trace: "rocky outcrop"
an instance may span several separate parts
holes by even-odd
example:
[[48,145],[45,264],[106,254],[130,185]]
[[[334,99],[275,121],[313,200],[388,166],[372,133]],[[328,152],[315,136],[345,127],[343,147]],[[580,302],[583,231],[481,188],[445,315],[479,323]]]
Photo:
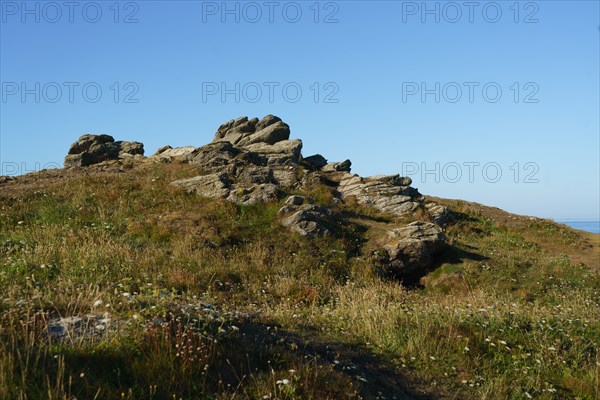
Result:
[[[211,143],[198,148],[191,146],[175,148],[164,146],[149,158],[148,162],[183,162],[198,166],[200,176],[172,183],[185,189],[208,197],[221,198],[243,203],[275,200],[278,190],[295,187],[316,178],[329,182],[337,190],[339,199],[346,201],[352,199],[363,205],[372,207],[381,212],[399,216],[408,214],[423,206],[423,198],[417,190],[411,187],[411,180],[398,175],[363,177],[350,173],[352,162],[348,160],[328,163],[322,155],[318,154],[302,158],[302,140],[290,138],[290,127],[277,116],[267,115],[261,119],[242,117],[226,122],[219,127]],[[72,145],[65,160],[65,166],[87,166],[105,161],[131,158],[142,159],[144,151],[143,144],[138,142],[115,142],[110,135],[85,135]],[[432,219],[441,226],[447,225],[449,216],[445,209],[440,207],[431,210]]]
[[307,168],[312,171],[318,171],[322,169],[326,164],[327,166],[327,161],[323,156],[319,154],[317,154],[304,158],[302,158],[301,162],[304,167]]
[[289,126],[276,116],[271,115],[267,115],[259,121],[257,117],[248,121],[248,117],[243,117],[227,122],[219,127],[212,143],[221,143],[225,142],[245,151],[257,154],[265,159],[267,164],[275,166],[290,165],[298,165],[301,156],[302,142],[299,140],[289,140],[290,134],[290,130]]
[[339,181],[339,191],[343,200],[353,198],[360,204],[373,207],[381,212],[401,216],[415,211],[422,203],[422,197],[418,191],[410,186],[411,182],[410,178],[402,177],[398,175],[382,176],[375,176],[363,178],[357,175],[346,174],[342,175]]
[[425,205],[425,207],[428,211],[431,221],[437,225],[443,228],[451,223],[456,220],[456,216],[447,207],[431,202],[430,202]]
[[281,141],[288,140],[290,135],[290,127],[277,117],[272,115],[268,115],[259,121],[257,118],[250,120],[246,117],[241,117],[227,122],[219,127],[212,142],[225,141],[237,146],[241,147],[257,143],[272,145]]
[[418,274],[424,271],[433,264],[436,257],[446,247],[446,239],[440,227],[432,223],[420,221],[417,221],[400,228],[389,231],[390,242],[383,246],[386,253],[383,263],[387,274],[400,278]]
[[[240,204],[248,205],[262,203],[272,202],[277,200],[278,188],[275,184],[263,181],[263,179],[258,179],[254,184],[246,185],[242,183],[235,183],[227,173],[214,173],[212,174],[202,175],[187,179],[175,181],[171,184],[184,188],[188,193],[194,193],[211,198],[222,198]],[[249,173],[249,169],[244,172]]]
[[128,158],[143,159],[144,152],[144,148],[143,144],[139,142],[115,141],[113,137],[108,135],[97,135],[87,134],[80,137],[76,142],[72,144],[64,161],[65,167],[82,167],[100,163],[109,160],[115,160]]
[[350,172],[351,170],[351,166],[352,164],[350,160],[346,160],[342,162],[337,162],[329,163],[323,166],[322,165],[321,171],[324,172]]
[[[302,157],[302,140],[290,138],[290,127],[277,116],[267,115],[261,119],[242,117],[224,123],[217,130],[212,141],[201,147],[188,146],[176,148],[166,145],[157,150],[146,162],[170,163],[175,161],[197,166],[198,176],[171,182],[187,192],[214,199],[222,199],[243,205],[276,202],[284,193],[325,183],[334,196],[332,203],[354,202],[397,217],[413,213],[419,209],[429,216],[433,223],[415,222],[390,231],[389,241],[383,248],[384,257],[382,263],[390,274],[401,277],[417,273],[429,267],[444,246],[445,239],[441,229],[452,221],[453,215],[447,208],[433,203],[427,203],[408,178],[397,175],[386,175],[363,177],[351,173],[352,161],[329,162],[320,154]],[[344,222],[344,217],[327,207],[316,205],[307,197],[296,195],[289,197],[279,212],[282,225],[303,236],[316,237],[331,235],[335,227]],[[140,142],[117,142],[109,135],[85,135],[72,145],[65,160],[65,166],[87,166],[109,160],[143,159],[144,149]]]
[[301,140],[284,140],[271,145],[266,143],[253,143],[244,147],[248,151],[254,152],[266,158],[268,165],[278,166],[289,165],[293,165],[297,166],[299,163],[301,155],[302,144]]
[[280,189],[292,186],[298,182],[297,168],[300,164],[302,144],[301,140],[289,140],[290,132],[289,126],[275,116],[269,115],[260,120],[243,117],[229,121],[219,127],[212,142],[199,148],[184,148],[176,149],[164,148],[151,157],[163,161],[177,160],[197,165],[204,174],[199,177],[173,182],[174,185],[181,186],[189,192],[197,193],[207,197],[222,198],[241,204],[251,204],[275,201]]
[[291,195],[293,196],[288,197],[285,203],[288,206],[299,206],[307,202],[307,198],[305,196],[295,195]]
[[306,202],[310,202],[310,200],[303,196],[290,196],[286,201],[286,205],[280,209],[279,214],[288,216],[282,221],[282,225],[303,236],[316,237],[327,236],[331,234],[329,227],[333,225],[332,211],[328,208],[311,204],[303,204]]
[[253,165],[261,165],[265,163],[264,161],[252,160],[241,158],[237,158],[242,151],[227,142],[218,142],[209,144],[195,149],[187,154],[181,160],[199,166],[203,171],[210,172],[225,171],[229,173],[235,172],[235,167]]
[[[279,189],[291,188],[301,184],[301,178],[306,182],[307,172],[335,184],[341,200],[355,199],[358,203],[373,207],[379,211],[399,216],[412,212],[422,205],[422,198],[418,191],[410,186],[410,179],[396,175],[368,177],[364,178],[350,173],[352,162],[348,160],[330,163],[320,154],[302,158],[302,140],[290,138],[290,127],[277,116],[267,115],[261,119],[242,117],[226,122],[219,127],[211,143],[198,148],[191,146],[175,148],[164,146],[148,158],[149,162],[172,162],[177,161],[196,165],[201,172],[198,177],[175,182],[173,184],[207,197],[222,198],[241,203],[275,200]],[[65,160],[65,166],[85,166],[109,160],[143,157],[143,144],[136,142],[117,142],[109,135],[85,135],[72,145]]]
[[251,205],[263,203],[270,203],[276,201],[278,198],[279,190],[277,185],[270,183],[263,184],[259,184],[246,187],[243,186],[231,191],[227,199],[228,200],[238,204]]
[[153,155],[148,158],[149,161],[170,162],[177,160],[184,160],[189,154],[193,153],[197,149],[193,146],[188,146],[176,148],[167,145],[158,149]]

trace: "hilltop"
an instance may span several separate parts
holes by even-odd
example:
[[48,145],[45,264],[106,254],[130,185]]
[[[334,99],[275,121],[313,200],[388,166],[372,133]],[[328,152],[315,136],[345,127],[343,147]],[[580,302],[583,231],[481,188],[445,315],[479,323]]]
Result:
[[600,237],[543,219],[516,215],[470,202],[421,195],[408,178],[397,175],[362,177],[352,173],[350,160],[327,161],[321,154],[303,156],[301,139],[291,139],[291,128],[279,118],[269,115],[259,120],[242,117],[222,124],[208,145],[175,148],[165,145],[147,158],[142,142],[115,141],[110,135],[83,135],[69,148],[64,168],[0,179],[0,342],[0,398],[188,399],[193,398],[333,399],[348,398],[417,399],[600,398]]

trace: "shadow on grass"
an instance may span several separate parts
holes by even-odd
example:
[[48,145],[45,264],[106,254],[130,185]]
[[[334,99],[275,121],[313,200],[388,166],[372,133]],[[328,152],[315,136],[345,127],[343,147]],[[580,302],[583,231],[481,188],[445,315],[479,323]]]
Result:
[[[418,390],[425,387],[423,383],[401,371],[389,358],[376,354],[362,343],[350,343],[320,338],[321,331],[311,326],[301,326],[298,330],[288,331],[272,324],[267,324],[249,315],[226,323],[207,321],[206,332],[224,328],[228,333],[219,339],[219,344],[205,348],[205,358],[195,361],[178,355],[182,348],[173,347],[182,337],[177,325],[158,325],[134,341],[124,340],[109,346],[55,347],[55,351],[64,361],[63,372],[59,372],[61,362],[48,358],[36,376],[36,384],[29,385],[26,391],[34,397],[43,392],[43,381],[47,375],[51,382],[58,381],[60,386],[68,387],[68,393],[77,397],[107,399],[119,393],[131,394],[135,398],[171,399],[173,392],[191,398],[210,398],[225,395],[235,398],[257,398],[258,394],[271,391],[276,380],[286,376],[290,369],[297,369],[304,376],[294,390],[298,398],[346,398],[358,396],[364,399],[382,398],[427,400],[440,397]],[[212,343],[204,339],[205,332],[193,335],[188,331],[189,337],[195,337],[192,348]],[[205,376],[203,367],[209,365]]]
[[373,399],[377,398],[426,400],[439,398],[435,395],[419,393],[416,388],[418,384],[414,379],[399,371],[393,363],[379,355],[375,354],[364,345],[359,343],[346,343],[322,339],[315,327],[305,326],[300,327],[302,334],[279,329],[275,327],[251,321],[245,321],[240,326],[240,331],[245,333],[243,341],[247,343],[248,348],[269,348],[273,350],[293,352],[304,358],[315,359],[318,365],[325,367],[331,367],[338,373],[349,378],[353,382],[353,387],[363,399]]
[[[436,258],[435,262],[430,267],[420,270],[416,273],[404,276],[399,279],[406,288],[419,289],[425,288],[421,283],[421,279],[430,273],[436,270],[445,264],[460,264],[468,260],[477,261],[481,261],[488,260],[489,258],[480,254],[452,245],[448,245]],[[469,247],[474,249],[471,245]]]

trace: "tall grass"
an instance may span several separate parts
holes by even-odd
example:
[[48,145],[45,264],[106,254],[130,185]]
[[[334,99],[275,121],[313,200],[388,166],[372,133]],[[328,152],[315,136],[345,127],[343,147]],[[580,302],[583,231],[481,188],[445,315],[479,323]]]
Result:
[[[599,398],[600,281],[596,246],[582,235],[548,222],[533,221],[458,202],[448,204],[463,216],[446,231],[452,245],[440,267],[423,278],[423,287],[408,289],[396,282],[379,279],[370,258],[389,224],[405,222],[358,207],[333,204],[329,188],[312,185],[306,192],[347,218],[331,238],[307,239],[288,232],[278,221],[277,212],[282,203],[245,207],[185,194],[168,183],[197,173],[192,166],[173,164],[134,169],[125,174],[115,172],[71,173],[58,180],[38,178],[34,189],[3,187],[0,201],[0,399],[142,398],[146,399],[201,398],[270,398],[274,399],[376,397],[378,385],[315,350],[315,340],[364,351],[354,357],[358,370],[392,365],[398,380],[391,384],[436,398],[521,399]],[[111,324],[99,331],[93,324],[65,339],[50,335],[49,323],[70,316],[108,319]]]

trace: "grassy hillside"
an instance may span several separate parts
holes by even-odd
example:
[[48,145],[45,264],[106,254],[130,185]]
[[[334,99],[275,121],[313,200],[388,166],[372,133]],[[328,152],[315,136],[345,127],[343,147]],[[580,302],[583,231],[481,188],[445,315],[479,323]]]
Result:
[[[0,399],[232,399],[368,398],[463,399],[600,399],[600,236],[577,231],[550,221],[512,215],[500,210],[466,202],[435,199],[460,217],[445,232],[451,245],[436,268],[409,285],[381,278],[375,266],[384,226],[396,220],[358,205],[334,203],[328,188],[315,185],[304,192],[346,218],[330,238],[305,238],[290,232],[279,223],[277,212],[284,202],[257,206],[242,206],[186,194],[168,183],[198,174],[192,165],[177,163],[45,171],[0,183]],[[82,317],[76,333],[61,337],[51,334],[56,321],[67,316]]]

